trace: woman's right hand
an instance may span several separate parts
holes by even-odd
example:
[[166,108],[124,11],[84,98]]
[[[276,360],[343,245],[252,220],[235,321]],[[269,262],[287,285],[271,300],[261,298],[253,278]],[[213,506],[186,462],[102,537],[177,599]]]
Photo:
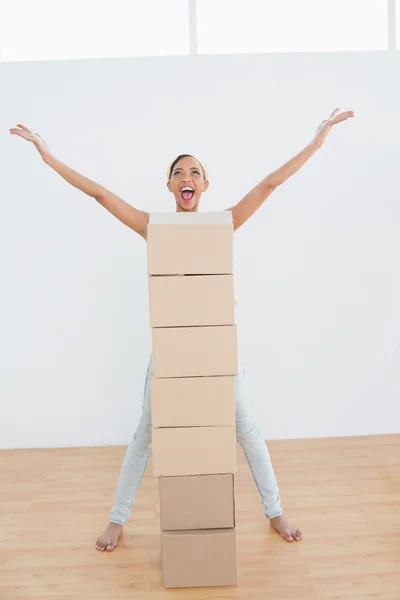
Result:
[[38,133],[34,133],[22,124],[18,124],[16,128],[12,128],[9,130],[10,134],[19,136],[30,142],[32,142],[35,147],[41,156],[44,161],[52,155],[48,146]]
[[102,186],[84,176],[63,163],[51,154],[50,149],[40,135],[32,132],[25,125],[18,124],[18,126],[9,130],[11,134],[19,136],[33,144],[41,156],[44,162],[49,166],[71,185],[94,199],[107,210],[123,223],[138,233],[145,239],[147,235],[147,225],[149,221],[149,214],[135,208]]

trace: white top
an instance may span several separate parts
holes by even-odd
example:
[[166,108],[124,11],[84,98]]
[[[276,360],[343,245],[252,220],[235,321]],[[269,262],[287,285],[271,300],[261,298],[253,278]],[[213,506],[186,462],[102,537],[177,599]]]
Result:
[[195,212],[155,213],[150,213],[149,218],[149,224],[230,224],[233,222],[232,213],[229,209],[228,211]]

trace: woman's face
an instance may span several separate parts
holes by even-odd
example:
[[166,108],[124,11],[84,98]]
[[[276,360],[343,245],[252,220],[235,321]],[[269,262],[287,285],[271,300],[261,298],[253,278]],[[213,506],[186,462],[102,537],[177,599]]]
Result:
[[192,212],[197,210],[201,194],[207,190],[209,181],[205,180],[203,169],[199,162],[194,157],[184,157],[174,167],[167,185],[169,190],[174,194],[178,211]]

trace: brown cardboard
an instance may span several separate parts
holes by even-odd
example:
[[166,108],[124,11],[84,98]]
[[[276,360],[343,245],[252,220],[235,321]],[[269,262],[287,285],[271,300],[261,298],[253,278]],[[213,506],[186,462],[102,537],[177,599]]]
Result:
[[214,530],[167,532],[162,533],[162,556],[164,587],[172,588],[237,585],[237,541],[235,529]]
[[154,276],[149,278],[150,323],[151,327],[234,325],[234,294],[233,275],[203,275],[201,276]]
[[149,223],[147,227],[147,243],[148,275],[221,274],[233,274],[233,224],[165,224]]
[[237,375],[238,371],[237,328],[235,324],[232,326],[202,327],[152,328],[153,344],[153,368],[154,376],[158,378],[167,377],[212,376]]
[[155,476],[177,476],[233,473],[237,472],[236,453],[236,436],[234,427],[180,427],[176,428],[153,428],[152,435],[152,444],[153,466]]
[[151,406],[153,427],[224,426],[235,426],[235,381],[233,376],[224,376],[220,377],[202,377],[168,378],[157,379],[152,376],[150,383]]
[[222,474],[220,475],[207,475],[176,477],[159,477],[161,520],[161,530],[188,530],[230,528],[235,527],[234,480],[233,474]]
[[223,211],[193,212],[153,212],[149,214],[149,224],[185,224],[187,225],[198,224],[206,225],[211,224],[233,224],[232,210],[225,210]]

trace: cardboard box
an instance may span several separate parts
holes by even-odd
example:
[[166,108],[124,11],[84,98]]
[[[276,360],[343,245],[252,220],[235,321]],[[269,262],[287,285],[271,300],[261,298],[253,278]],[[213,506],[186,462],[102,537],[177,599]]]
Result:
[[233,474],[222,474],[220,475],[206,475],[175,477],[159,477],[161,520],[161,530],[188,530],[234,528],[235,526],[234,479]]
[[149,216],[149,224],[160,224],[164,225],[173,224],[191,225],[195,224],[200,225],[219,224],[217,225],[226,224],[233,224],[232,211],[230,210],[225,210],[223,211],[191,212],[152,212]]
[[234,292],[233,275],[204,275],[202,276],[154,276],[149,278],[150,323],[151,327],[203,326],[234,325]]
[[177,428],[153,428],[152,443],[153,466],[155,476],[177,476],[234,473],[237,471],[236,452],[236,433],[234,427],[179,427]]
[[202,377],[168,378],[157,379],[152,377],[150,381],[150,387],[152,418],[153,427],[226,426],[235,426],[235,380],[233,376],[223,376],[221,377]]
[[231,210],[221,212],[199,213],[150,213],[149,223],[147,227],[147,241],[148,275],[207,274],[233,274],[233,226]]
[[237,585],[237,541],[235,529],[217,530],[166,532],[162,533],[162,558],[164,586],[168,588],[172,588]]
[[233,326],[201,327],[157,328],[152,329],[153,345],[153,375],[158,378],[167,377],[214,376],[237,375],[238,369],[237,327]]

